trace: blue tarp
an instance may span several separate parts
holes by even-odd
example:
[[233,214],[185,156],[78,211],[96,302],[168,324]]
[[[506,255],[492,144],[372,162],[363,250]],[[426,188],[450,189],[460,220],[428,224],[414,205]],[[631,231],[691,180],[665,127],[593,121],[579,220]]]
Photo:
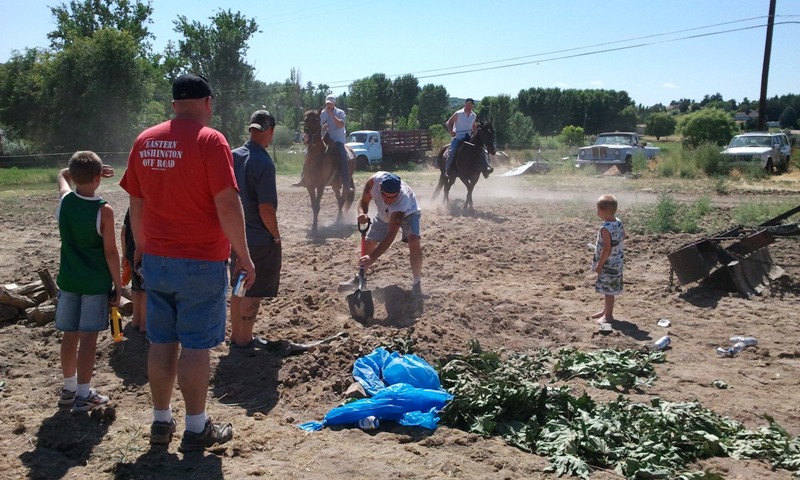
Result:
[[407,426],[419,426],[434,430],[438,421],[438,413],[453,397],[441,387],[437,372],[424,360],[414,354],[402,355],[396,352],[389,353],[384,347],[379,347],[366,356],[356,360],[353,369],[353,375],[371,397],[354,401],[335,408],[327,413],[322,422],[313,421],[301,424],[299,428],[309,431],[316,431],[326,426],[337,425],[355,425],[359,420],[368,416],[374,416],[382,420],[391,420]]

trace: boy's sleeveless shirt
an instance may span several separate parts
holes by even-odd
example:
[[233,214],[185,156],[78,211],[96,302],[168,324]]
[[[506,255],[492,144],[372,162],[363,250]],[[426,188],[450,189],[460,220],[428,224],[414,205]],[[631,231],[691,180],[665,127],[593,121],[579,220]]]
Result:
[[111,292],[113,281],[105,257],[102,237],[99,232],[100,226],[99,210],[107,201],[99,197],[83,197],[71,192],[62,197],[58,212],[59,231],[61,236],[61,262],[57,279],[57,284],[60,289],[73,293],[89,295],[103,294]]

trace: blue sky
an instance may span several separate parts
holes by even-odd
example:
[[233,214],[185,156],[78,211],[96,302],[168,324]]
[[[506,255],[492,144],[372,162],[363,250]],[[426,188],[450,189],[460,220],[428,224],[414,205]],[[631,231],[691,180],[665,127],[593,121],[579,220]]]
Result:
[[[481,97],[500,94],[516,96],[522,88],[601,88],[627,91],[633,100],[646,106],[686,98],[700,101],[705,94],[721,93],[724,99],[759,99],[769,0],[582,0],[542,1],[464,0],[457,2],[414,0],[345,0],[284,2],[154,0],[151,32],[155,35],[154,50],[162,50],[168,40],[178,40],[172,24],[179,14],[206,24],[222,5],[257,21],[260,31],[251,40],[247,59],[256,69],[256,78],[266,82],[285,81],[293,67],[300,72],[302,83],[329,84],[337,95],[346,90],[350,81],[381,72],[393,78],[410,72],[423,84],[443,85],[452,97]],[[48,7],[62,2],[34,0],[1,0],[0,27],[0,62],[7,61],[13,50],[48,45],[47,34],[56,26]],[[773,39],[768,96],[800,92],[800,65],[797,61],[797,45],[800,40],[800,0],[777,0],[776,24]]]

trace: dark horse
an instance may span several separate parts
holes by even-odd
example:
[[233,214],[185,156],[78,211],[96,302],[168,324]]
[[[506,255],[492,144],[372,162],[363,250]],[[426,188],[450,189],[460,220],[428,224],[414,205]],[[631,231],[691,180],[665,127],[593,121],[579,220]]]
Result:
[[497,152],[494,144],[495,132],[491,120],[487,122],[479,122],[477,129],[470,140],[462,142],[453,160],[452,169],[454,173],[450,178],[445,176],[445,166],[449,145],[442,148],[437,157],[437,165],[440,170],[439,182],[433,194],[433,200],[444,187],[443,201],[449,205],[449,190],[455,182],[456,177],[460,178],[467,188],[467,195],[464,210],[473,209],[472,192],[481,175],[485,168],[483,156],[485,153],[484,149],[488,150],[488,154],[493,155]]
[[[321,199],[326,186],[331,186],[337,200],[338,209],[337,222],[341,221],[343,210],[349,211],[354,199],[354,190],[342,191],[342,182],[333,142],[321,136],[320,112],[316,110],[309,110],[304,113],[304,142],[308,146],[303,167],[303,181],[310,197],[313,214],[312,231],[317,230]],[[348,154],[349,176],[351,184],[355,165],[355,156],[346,148]]]

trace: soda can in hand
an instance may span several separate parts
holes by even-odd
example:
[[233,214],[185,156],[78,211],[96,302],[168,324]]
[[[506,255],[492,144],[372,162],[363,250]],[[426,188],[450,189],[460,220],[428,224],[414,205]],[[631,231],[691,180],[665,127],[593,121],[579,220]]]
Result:
[[243,297],[246,292],[244,285],[244,280],[246,276],[246,272],[242,270],[239,274],[232,290],[232,295],[239,297]]

